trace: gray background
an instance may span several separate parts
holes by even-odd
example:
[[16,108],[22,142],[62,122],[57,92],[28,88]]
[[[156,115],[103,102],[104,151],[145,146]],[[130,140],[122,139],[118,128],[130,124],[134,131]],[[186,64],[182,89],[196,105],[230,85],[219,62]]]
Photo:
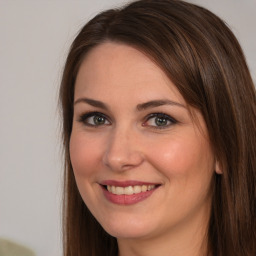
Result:
[[[60,215],[62,174],[62,166],[59,127],[59,117],[57,103],[57,93],[64,61],[69,46],[77,32],[85,22],[99,11],[112,6],[118,6],[126,1],[119,0],[102,0],[64,1],[53,0],[49,1],[0,0],[0,133],[0,236],[13,239],[30,247],[40,256],[61,256],[61,219]],[[238,38],[245,52],[254,80],[256,80],[256,35],[255,31],[256,19],[256,0],[191,0],[191,2],[205,6],[223,18],[230,26]]]

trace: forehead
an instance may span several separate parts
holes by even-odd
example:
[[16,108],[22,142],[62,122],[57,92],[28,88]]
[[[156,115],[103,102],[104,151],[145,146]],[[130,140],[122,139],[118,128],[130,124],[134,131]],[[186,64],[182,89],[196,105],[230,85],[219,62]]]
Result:
[[120,43],[106,42],[94,48],[87,54],[80,67],[77,77],[75,87],[75,97],[81,94],[97,95],[97,97],[106,97],[106,95],[114,92],[120,96],[125,94],[128,95],[132,93],[137,96],[149,95],[147,97],[153,97],[157,93],[164,98],[168,93],[183,103],[185,103],[183,98],[178,91],[176,87],[161,69],[148,57],[143,53],[133,47]]

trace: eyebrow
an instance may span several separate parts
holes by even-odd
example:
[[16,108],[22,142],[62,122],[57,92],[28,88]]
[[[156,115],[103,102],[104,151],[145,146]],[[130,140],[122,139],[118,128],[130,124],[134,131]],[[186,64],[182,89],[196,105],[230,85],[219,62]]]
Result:
[[74,103],[74,105],[75,105],[82,102],[85,103],[86,103],[92,106],[106,110],[108,110],[108,109],[107,105],[100,101],[87,98],[81,98],[77,99]]
[[[154,100],[147,102],[139,104],[136,107],[138,111],[146,110],[147,109],[161,106],[166,105],[176,106],[184,108],[186,108],[186,106],[180,103],[169,100],[164,100],[160,99],[162,100]],[[108,110],[108,106],[104,103],[100,101],[88,98],[79,98],[74,102],[74,106],[75,105],[79,103],[86,103],[92,106],[106,110]]]
[[169,105],[176,106],[186,108],[186,106],[180,103],[169,100],[153,100],[151,101],[137,105],[137,109],[138,111],[145,110],[149,108],[160,107],[158,106]]

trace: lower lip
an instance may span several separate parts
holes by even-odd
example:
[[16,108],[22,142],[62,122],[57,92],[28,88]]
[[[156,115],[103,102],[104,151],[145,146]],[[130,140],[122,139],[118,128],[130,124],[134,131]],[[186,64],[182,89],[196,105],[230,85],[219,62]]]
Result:
[[130,195],[118,195],[111,193],[103,187],[102,187],[104,195],[105,195],[106,199],[112,203],[120,205],[130,205],[135,204],[144,200],[151,196],[153,192],[154,193],[156,189],[156,188],[153,189],[148,191]]

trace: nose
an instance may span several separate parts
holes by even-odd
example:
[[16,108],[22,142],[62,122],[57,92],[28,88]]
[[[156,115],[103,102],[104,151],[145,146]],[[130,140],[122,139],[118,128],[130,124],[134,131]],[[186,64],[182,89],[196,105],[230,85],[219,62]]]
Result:
[[103,158],[103,163],[113,171],[123,171],[131,169],[137,167],[144,161],[144,157],[138,136],[135,135],[136,131],[129,131],[122,129],[117,129],[112,132],[108,139],[105,152]]

